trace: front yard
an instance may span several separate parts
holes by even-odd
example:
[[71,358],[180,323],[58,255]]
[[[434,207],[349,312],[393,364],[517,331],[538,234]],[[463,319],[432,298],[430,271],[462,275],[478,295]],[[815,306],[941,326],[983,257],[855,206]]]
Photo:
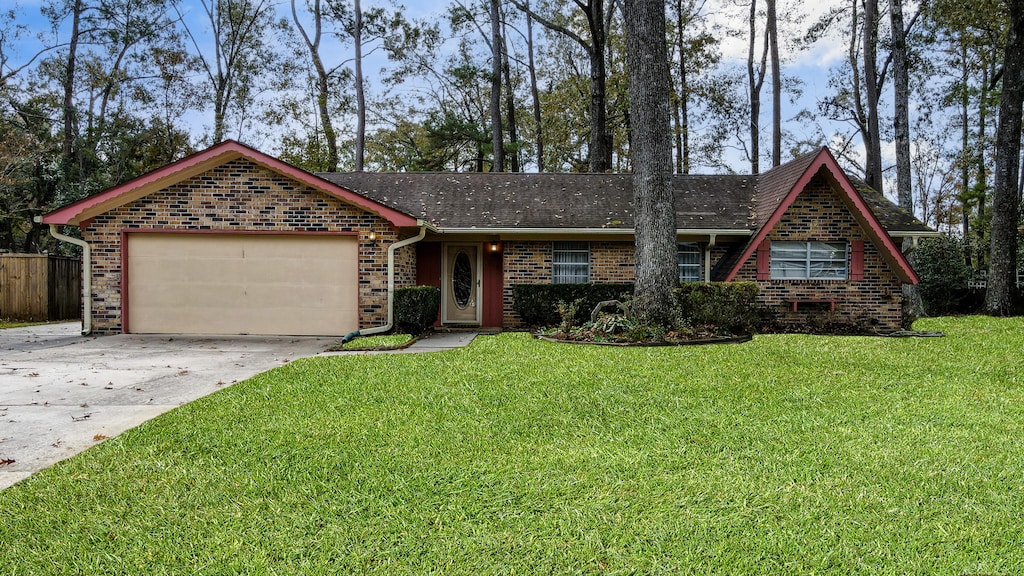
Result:
[[696,347],[614,348],[546,343],[520,333],[478,338],[470,348],[437,354],[354,356],[302,360],[202,398],[0,493],[0,574],[545,574],[632,573],[655,574],[1024,574],[1024,320],[969,317],[919,321],[916,329],[946,331],[947,338],[903,339],[770,335],[745,344]]

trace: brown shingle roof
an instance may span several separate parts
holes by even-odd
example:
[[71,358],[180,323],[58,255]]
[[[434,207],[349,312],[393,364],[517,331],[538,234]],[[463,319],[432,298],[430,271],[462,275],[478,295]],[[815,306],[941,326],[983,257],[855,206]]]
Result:
[[[632,177],[628,174],[438,173],[323,173],[318,176],[384,205],[430,223],[436,227],[454,229],[633,229]],[[760,230],[820,152],[816,151],[793,160],[756,177],[739,175],[677,175],[673,177],[677,229],[698,230]],[[860,192],[882,226],[888,230],[928,232],[928,228],[875,191],[859,186]]]
[[[431,173],[365,173],[326,173],[319,176],[380,203],[444,228],[538,228],[633,229],[632,177],[628,174]],[[674,176],[677,229],[749,229],[753,222],[753,178],[749,176]]]
[[881,224],[891,233],[896,232],[910,232],[933,233],[934,231],[902,208],[887,199],[882,193],[867,186],[861,182],[853,179],[853,184]]

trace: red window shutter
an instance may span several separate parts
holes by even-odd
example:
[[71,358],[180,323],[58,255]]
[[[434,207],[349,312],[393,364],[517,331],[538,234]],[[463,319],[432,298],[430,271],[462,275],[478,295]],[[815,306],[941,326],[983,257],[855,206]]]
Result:
[[770,280],[770,241],[766,237],[758,247],[756,254],[756,276],[757,280]]
[[864,279],[864,240],[853,240],[851,246],[850,281],[860,281]]

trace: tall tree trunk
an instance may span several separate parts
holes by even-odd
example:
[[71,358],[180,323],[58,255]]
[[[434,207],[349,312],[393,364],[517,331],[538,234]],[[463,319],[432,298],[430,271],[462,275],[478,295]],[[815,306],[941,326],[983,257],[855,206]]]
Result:
[[[908,59],[902,0],[890,0],[890,19],[893,37],[892,50],[894,97],[894,121],[897,179],[897,196],[899,206],[912,215],[914,211],[912,189],[911,156],[909,126],[909,78]],[[903,307],[905,319],[910,320],[924,315],[924,307],[916,286],[908,284],[903,286]],[[902,252],[907,253],[911,252],[913,241],[908,238],[903,241]]]
[[676,267],[677,251],[673,203],[669,100],[669,73],[665,39],[666,29],[665,4],[663,0],[633,0],[624,4],[624,21],[626,34],[629,83],[629,103],[632,137],[635,234],[635,284],[634,303],[639,319],[648,324],[668,324],[671,308],[671,290],[678,282]]
[[302,37],[309,52],[316,76],[317,98],[317,107],[327,149],[327,164],[321,167],[322,171],[337,171],[340,160],[337,142],[337,134],[333,126],[333,122],[329,108],[329,98],[330,94],[329,77],[320,53],[320,42],[322,35],[322,13],[320,0],[314,0],[312,12],[314,20],[314,29],[312,39],[303,26],[298,16],[296,5],[296,0],[291,0],[291,8],[294,22]]
[[355,82],[357,106],[357,118],[355,150],[355,169],[358,173],[364,170],[365,149],[365,132],[366,116],[365,83],[362,67],[363,56],[362,51],[362,42],[363,20],[360,0],[353,0],[354,13],[353,40],[355,55],[354,62]]
[[607,43],[604,26],[604,0],[589,0],[587,15],[592,38],[589,54],[591,74],[591,97],[590,110],[592,121],[589,156],[590,172],[602,173],[612,169],[612,147],[607,118],[607,100],[606,91],[607,77],[605,52]]
[[1019,213],[1017,185],[1021,140],[1024,69],[1024,0],[1009,0],[1010,26],[1003,61],[1002,93],[1000,97],[999,120],[996,138],[995,188],[993,194],[990,261],[985,306],[989,314],[1003,316],[1012,314],[1016,289],[1017,251],[1017,228],[1019,224]]
[[[681,111],[682,100],[681,96],[677,91],[677,97],[672,100],[672,120],[674,125],[674,129],[673,133],[674,137],[675,161],[674,169],[676,173],[683,174],[683,133]],[[674,85],[671,89],[675,90]]]
[[491,37],[490,42],[492,53],[491,84],[490,97],[490,111],[493,154],[492,172],[505,172],[504,159],[501,104],[502,86],[502,60],[501,51],[502,45],[500,15],[500,0],[490,0]]
[[519,140],[515,96],[511,76],[511,69],[507,39],[508,35],[504,22],[502,28],[502,69],[504,81],[505,106],[507,110],[508,128],[511,153],[509,157],[509,167],[511,172],[521,172],[519,145]]
[[527,38],[528,60],[532,104],[535,127],[535,140],[537,171],[543,173],[545,170],[544,153],[543,120],[537,78],[535,58],[533,28],[533,18],[529,11],[529,2],[527,2],[526,20],[527,28]]
[[588,53],[590,68],[590,112],[591,122],[588,155],[589,171],[596,173],[606,172],[612,168],[612,138],[608,127],[606,86],[607,78],[605,53],[607,48],[606,17],[610,23],[611,12],[614,8],[614,1],[606,16],[604,0],[575,0],[574,4],[585,14],[590,35],[589,42],[575,32],[536,13],[529,7],[529,3],[518,0],[510,0],[514,5],[552,31],[566,36],[581,46]]
[[913,210],[909,111],[909,76],[907,47],[902,0],[890,0],[890,16],[893,36],[892,49],[894,100],[894,121],[896,156],[897,188],[898,205],[912,214]]
[[781,119],[781,68],[778,43],[778,30],[776,0],[766,0],[767,14],[767,30],[770,53],[772,84],[772,167],[779,166],[781,162],[781,144],[782,140]]
[[[62,154],[66,167],[69,168],[75,164],[76,117],[74,103],[75,80],[77,59],[77,51],[80,33],[80,24],[83,8],[81,0],[75,0],[73,6],[71,35],[69,41],[66,69],[64,74],[63,99],[63,131]],[[65,177],[70,177],[70,174],[65,174]]]
[[690,92],[689,79],[686,55],[685,26],[682,0],[676,0],[677,18],[677,40],[680,59],[679,66],[680,83],[679,98],[680,136],[681,158],[679,172],[683,174],[689,174],[691,162],[690,139],[689,127],[690,123],[689,106]]
[[759,61],[755,59],[758,33],[756,26],[757,0],[751,0],[748,24],[748,55],[747,64],[749,105],[750,154],[751,173],[755,175],[760,173],[760,119],[761,93],[767,64],[768,44],[767,37]]
[[987,147],[987,131],[989,90],[990,74],[986,67],[982,72],[981,89],[978,98],[979,103],[977,135],[974,157],[976,171],[974,188],[972,194],[972,198],[976,204],[975,225],[974,232],[977,238],[975,245],[978,249],[975,259],[979,269],[986,269],[985,261],[987,256],[981,248],[984,244],[986,205],[986,195],[988,172],[988,167],[986,163],[985,151]]
[[881,153],[878,111],[879,94],[878,89],[877,54],[877,30],[878,18],[877,14],[878,0],[864,0],[863,35],[863,63],[866,109],[867,107],[866,130],[863,134],[865,149],[865,181],[870,187],[882,191],[882,176]]
[[969,75],[968,68],[968,58],[966,45],[962,45],[960,54],[962,66],[960,79],[963,85],[960,104],[961,140],[960,184],[961,218],[961,231],[964,242],[964,256],[965,262],[969,267],[974,268],[972,251],[969,243],[970,223],[970,208],[971,194],[969,164],[968,160],[971,148],[970,141],[969,125],[970,101],[969,96],[970,92],[966,89]]

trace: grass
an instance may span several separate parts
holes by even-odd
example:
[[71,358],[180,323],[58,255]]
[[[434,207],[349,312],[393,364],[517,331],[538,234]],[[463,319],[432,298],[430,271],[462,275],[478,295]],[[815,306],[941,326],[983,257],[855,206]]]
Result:
[[2,319],[0,319],[0,330],[11,328],[17,328],[38,325],[46,324],[48,322],[25,321]]
[[414,337],[409,334],[382,334],[356,338],[334,349],[335,350],[377,350],[396,349],[410,343]]
[[919,321],[917,329],[946,331],[947,338],[903,339],[770,335],[739,345],[668,348],[607,348],[540,342],[520,333],[479,338],[467,349],[435,354],[352,356],[300,360],[191,403],[0,493],[0,573],[7,574],[974,574],[1024,574],[1024,367],[1024,320],[973,317]]

